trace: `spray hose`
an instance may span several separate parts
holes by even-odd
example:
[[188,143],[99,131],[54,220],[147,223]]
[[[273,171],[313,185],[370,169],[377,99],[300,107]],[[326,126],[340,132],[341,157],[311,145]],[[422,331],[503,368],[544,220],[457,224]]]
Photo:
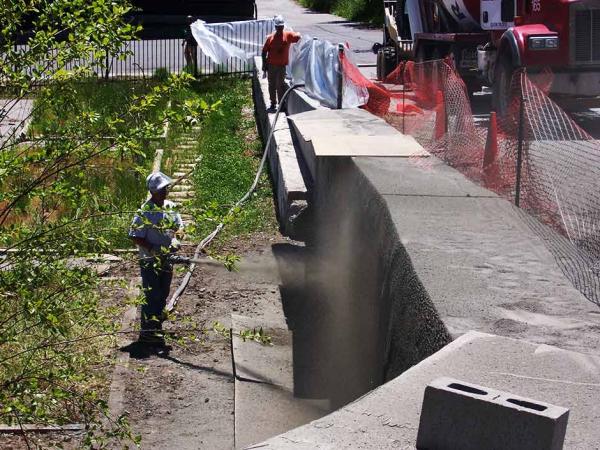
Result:
[[262,157],[253,182],[249,189],[228,211],[224,217],[214,230],[201,241],[196,248],[192,258],[181,257],[178,263],[189,264],[188,269],[179,286],[166,305],[166,310],[170,312],[174,309],[178,300],[188,286],[189,282],[199,260],[201,251],[218,235],[225,225],[226,219],[233,215],[236,209],[246,202],[251,195],[256,190],[268,156],[268,152],[282,106],[290,93],[297,88],[304,87],[304,84],[295,84],[288,88],[280,100],[268,138],[265,145]]

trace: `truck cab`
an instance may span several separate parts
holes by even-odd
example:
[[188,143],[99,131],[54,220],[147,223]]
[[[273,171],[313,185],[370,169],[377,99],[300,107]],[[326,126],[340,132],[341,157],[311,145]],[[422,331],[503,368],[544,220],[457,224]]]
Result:
[[522,67],[533,73],[549,67],[553,74],[552,93],[579,96],[600,96],[600,0],[398,0],[395,5],[395,22],[398,26],[397,35],[412,38],[414,45],[413,57],[420,61],[450,57],[472,91],[483,85],[493,86],[494,102],[502,110],[502,99],[507,97],[512,73]]
[[478,69],[483,79],[494,86],[495,102],[500,109],[504,108],[502,97],[506,97],[512,73],[515,69],[525,67],[531,74],[548,67],[554,75],[550,93],[574,96],[600,96],[600,0],[485,0],[481,0],[481,28],[490,32],[490,43],[478,50]]

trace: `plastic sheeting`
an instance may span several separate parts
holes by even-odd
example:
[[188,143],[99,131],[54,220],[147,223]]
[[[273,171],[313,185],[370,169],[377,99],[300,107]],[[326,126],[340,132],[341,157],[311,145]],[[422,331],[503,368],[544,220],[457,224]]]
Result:
[[[288,67],[288,73],[294,84],[305,83],[305,91],[312,97],[329,107],[336,108],[338,103],[338,89],[340,65],[339,63],[338,46],[326,41],[319,40],[304,34],[297,44],[292,45],[290,52],[290,63]],[[342,77],[343,81],[342,96],[342,108],[352,108],[364,105],[368,100],[368,92],[366,88],[353,84],[347,77]],[[349,49],[344,47],[347,56],[351,55]]]
[[[290,63],[288,67],[288,76],[294,84],[305,84],[304,90],[312,97],[329,107],[336,108],[338,103],[339,63],[338,46],[326,41],[316,39],[304,34],[299,42],[290,47]],[[234,57],[248,64],[252,64],[253,57],[260,55],[266,36],[274,30],[273,19],[262,19],[250,21],[210,24],[199,20],[191,24],[192,33],[202,53],[217,64],[222,64]],[[351,108],[365,105],[368,100],[367,88],[353,84],[347,77],[342,77],[343,82],[342,97],[342,108]],[[350,57],[350,52],[345,47],[346,55]]]
[[254,56],[260,55],[266,36],[274,30],[273,19],[262,19],[260,20],[208,24],[203,21],[199,20],[190,25],[192,33],[202,53],[216,64],[222,64],[232,58],[240,59],[245,63],[251,63]]

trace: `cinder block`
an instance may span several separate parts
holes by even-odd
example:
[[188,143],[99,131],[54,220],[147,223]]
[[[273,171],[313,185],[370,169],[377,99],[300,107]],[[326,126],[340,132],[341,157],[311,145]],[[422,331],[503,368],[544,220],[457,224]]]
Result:
[[435,380],[426,387],[421,414],[417,442],[417,449],[459,449],[463,450],[500,449],[508,449],[547,450],[562,449],[568,420],[569,410],[565,408],[449,378],[443,377]]

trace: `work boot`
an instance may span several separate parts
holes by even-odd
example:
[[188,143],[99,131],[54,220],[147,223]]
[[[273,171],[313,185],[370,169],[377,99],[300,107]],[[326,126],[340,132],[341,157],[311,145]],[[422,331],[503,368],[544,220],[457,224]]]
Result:
[[164,335],[162,331],[162,325],[161,321],[153,318],[153,319],[142,321],[142,328],[138,340],[140,342],[146,343],[154,345],[164,345]]

